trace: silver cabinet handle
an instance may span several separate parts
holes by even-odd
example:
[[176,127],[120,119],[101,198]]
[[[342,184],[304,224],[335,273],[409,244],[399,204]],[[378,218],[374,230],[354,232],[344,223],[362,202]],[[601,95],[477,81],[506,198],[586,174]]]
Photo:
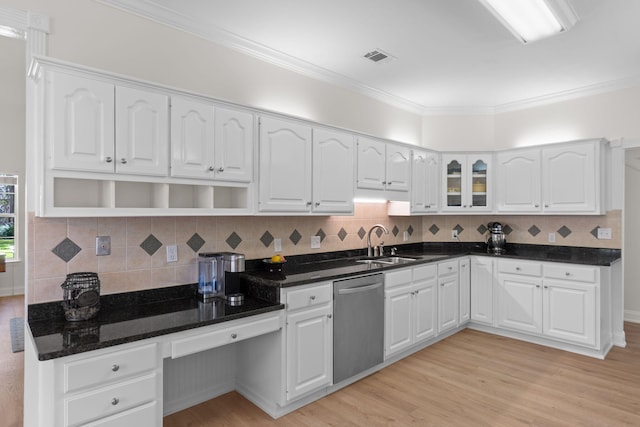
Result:
[[449,266],[448,268],[450,271],[453,270],[453,267]]
[[232,333],[231,336],[232,339],[236,339],[237,338],[237,334],[236,333]]
[[540,285],[536,285],[536,288],[540,288]]
[[548,289],[548,286],[544,286],[544,289]]
[[547,208],[550,206],[548,204],[544,204],[544,207]]
[[520,271],[522,269],[520,267],[516,267],[516,271]]
[[332,319],[332,314],[328,314],[327,317],[328,319]]
[[208,171],[213,171],[216,169],[212,166],[209,166],[208,169]]
[[310,201],[308,202],[306,202],[306,206],[311,206],[312,204],[312,202]]
[[315,295],[311,295],[310,298],[311,301],[313,301],[317,298],[316,297]]
[[320,204],[320,202],[315,202],[315,206],[318,207]]
[[217,170],[217,172],[224,172],[225,168],[223,167],[219,167]]
[[111,369],[113,372],[117,372],[120,368],[118,364],[113,364],[111,368]]
[[108,156],[110,157],[106,157],[105,160],[106,163],[111,163],[113,161],[112,157]]
[[570,272],[566,272],[565,275],[565,276],[569,277],[567,276],[571,276],[571,273]]
[[126,164],[127,162],[126,158],[121,158],[120,163],[122,164]]
[[115,397],[111,400],[111,404],[115,406],[116,405],[119,403],[119,398]]
[[539,206],[539,204],[535,204],[534,207],[538,208]]

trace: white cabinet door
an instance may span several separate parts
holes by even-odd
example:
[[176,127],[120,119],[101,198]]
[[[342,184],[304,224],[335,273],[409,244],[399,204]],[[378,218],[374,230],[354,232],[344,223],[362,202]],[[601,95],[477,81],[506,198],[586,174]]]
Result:
[[438,334],[458,326],[459,286],[458,274],[441,277],[439,277],[438,298]]
[[115,165],[115,172],[121,173],[162,176],[167,176],[169,163],[169,146],[168,97],[157,93],[126,87],[116,86],[115,105],[116,116],[115,149],[116,154]]
[[496,166],[497,172],[497,210],[501,212],[541,212],[541,153],[540,149],[523,150],[507,151],[498,153]]
[[391,355],[411,346],[413,344],[412,333],[413,312],[412,289],[411,282],[407,284],[385,291],[385,358]]
[[439,157],[437,153],[417,150],[413,150],[412,159],[411,202],[411,212],[418,213],[433,212],[438,210],[439,202],[439,177],[440,173],[439,166]]
[[492,211],[491,185],[492,167],[492,154],[486,153],[456,154],[442,154],[443,172],[443,199],[442,210],[463,212]]
[[411,162],[410,151],[408,148],[391,144],[386,144],[386,176],[385,185],[387,190],[408,192],[410,185],[410,171]]
[[597,346],[597,323],[599,319],[599,304],[597,296],[597,284],[544,279],[544,298],[543,331],[544,335],[560,339],[564,341],[590,346]]
[[558,212],[593,212],[600,208],[596,202],[599,198],[599,164],[596,160],[596,143],[581,143],[577,144],[566,144],[553,148],[542,149],[543,175],[543,201],[544,211],[549,213]]
[[384,190],[386,181],[386,148],[384,142],[372,140],[364,138],[359,138],[357,145],[357,184],[358,188],[379,190]]
[[194,99],[176,96],[171,99],[171,176],[207,179],[214,179],[214,166],[213,162],[214,150],[214,108],[212,104]]
[[464,258],[459,261],[459,322],[460,324],[468,322],[470,319],[470,307],[471,303],[470,299],[471,273],[470,258]]
[[471,312],[470,316],[472,321],[492,325],[493,323],[493,299],[494,291],[493,260],[486,257],[471,257]]
[[354,169],[355,165],[354,158],[354,143],[353,136],[343,133],[322,129],[313,129],[313,204],[312,208],[314,212],[333,213],[353,213],[354,186],[355,176]]
[[414,281],[413,285],[414,315],[414,332],[413,334],[415,343],[434,337],[437,332],[437,277],[434,275],[430,277]]
[[305,310],[287,315],[286,337],[287,359],[287,388],[286,393],[287,401],[314,390],[331,384],[333,375],[333,359],[331,305],[326,305],[317,308]]
[[524,332],[542,334],[542,279],[538,277],[533,277],[505,274],[499,274],[498,285],[499,290],[497,302],[498,306],[498,315],[497,322],[498,326]]
[[47,148],[51,168],[58,169],[113,173],[115,156],[114,137],[115,128],[114,107],[115,88],[112,84],[64,73],[46,72],[46,102],[45,111]]
[[253,115],[247,112],[216,107],[215,114],[214,159],[213,163],[214,171],[214,178],[219,180],[251,183],[253,175]]
[[260,143],[259,150],[260,154],[259,193],[259,211],[304,212],[309,212],[312,202],[311,192],[312,168],[312,149],[311,128],[295,122],[272,118],[262,117],[260,121]]

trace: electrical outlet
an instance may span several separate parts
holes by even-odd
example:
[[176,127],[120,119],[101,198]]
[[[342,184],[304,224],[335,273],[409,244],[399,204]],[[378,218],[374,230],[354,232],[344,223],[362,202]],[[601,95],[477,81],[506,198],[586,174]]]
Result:
[[110,255],[111,247],[111,241],[110,236],[96,236],[96,256],[103,256]]
[[275,238],[273,244],[274,242],[274,250],[275,252],[279,252],[282,251],[282,246],[281,239],[279,238]]
[[166,248],[166,261],[169,262],[177,262],[178,260],[178,255],[177,246],[175,245],[167,245]]
[[612,239],[612,229],[610,228],[598,228],[597,231],[597,238],[600,239]]
[[548,232],[548,242],[551,243],[555,243],[556,241],[556,237],[554,232],[550,232],[549,234]]
[[319,236],[311,236],[311,248],[313,249],[317,249],[321,248],[321,237]]
[[409,233],[406,231],[404,231],[403,234],[403,241],[405,242],[409,240]]
[[451,238],[453,239],[457,239],[458,237],[458,230],[454,229],[452,230],[451,231]]

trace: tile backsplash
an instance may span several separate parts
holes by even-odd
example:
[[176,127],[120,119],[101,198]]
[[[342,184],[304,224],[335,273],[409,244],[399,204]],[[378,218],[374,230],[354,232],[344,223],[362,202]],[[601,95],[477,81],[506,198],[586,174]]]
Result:
[[[197,280],[196,256],[198,252],[214,252],[229,251],[242,253],[250,260],[274,255],[274,239],[281,239],[283,255],[293,255],[361,248],[366,247],[366,233],[375,223],[382,223],[389,229],[389,235],[376,236],[372,243],[383,241],[388,246],[425,241],[451,241],[451,229],[458,228],[460,241],[484,241],[483,228],[491,221],[498,221],[509,226],[507,242],[546,244],[549,232],[556,232],[556,245],[620,248],[621,211],[613,211],[604,216],[464,216],[460,215],[440,216],[389,217],[386,204],[372,204],[358,203],[353,216],[316,216],[178,217],[81,218],[42,218],[29,214],[28,271],[28,304],[59,300],[63,297],[61,286],[68,273],[86,271],[98,273],[101,281],[101,293],[106,294],[191,283]],[[95,236],[111,236],[111,255],[95,256]],[[596,227],[610,227],[613,231],[613,240],[597,240],[593,234]],[[166,245],[177,245],[179,261],[166,263]],[[310,249],[311,236],[321,236],[321,249]],[[409,240],[402,241],[405,231]]]

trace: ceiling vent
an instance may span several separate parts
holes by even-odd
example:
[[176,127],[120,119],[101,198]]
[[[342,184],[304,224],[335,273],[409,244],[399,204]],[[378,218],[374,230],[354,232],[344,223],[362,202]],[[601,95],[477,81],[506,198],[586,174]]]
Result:
[[373,62],[378,63],[383,63],[390,62],[396,59],[396,58],[389,54],[379,49],[376,49],[367,53],[363,57]]

